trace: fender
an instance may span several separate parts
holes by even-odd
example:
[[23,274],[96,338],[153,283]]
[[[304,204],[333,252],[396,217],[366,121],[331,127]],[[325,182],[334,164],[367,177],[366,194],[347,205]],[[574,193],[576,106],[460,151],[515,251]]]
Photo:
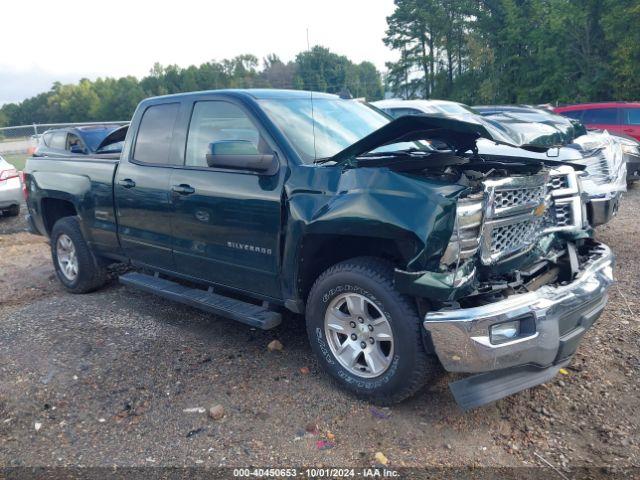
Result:
[[435,269],[450,239],[454,227],[456,200],[466,187],[408,174],[398,173],[386,168],[354,168],[344,169],[338,166],[320,167],[311,166],[294,169],[285,187],[288,214],[283,255],[283,292],[286,298],[297,298],[295,287],[299,268],[300,251],[307,236],[320,234],[331,235],[360,235],[364,238],[386,239],[411,243],[413,248],[403,261],[407,270]]

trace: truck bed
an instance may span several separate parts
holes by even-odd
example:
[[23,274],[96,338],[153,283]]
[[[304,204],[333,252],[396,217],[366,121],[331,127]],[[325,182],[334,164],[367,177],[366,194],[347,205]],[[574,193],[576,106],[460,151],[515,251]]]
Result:
[[25,175],[32,179],[27,201],[30,208],[30,223],[38,233],[48,236],[53,225],[48,219],[49,214],[63,208],[74,208],[76,214],[81,217],[83,233],[88,242],[96,251],[109,256],[119,254],[119,246],[114,201],[113,180],[120,159],[103,156],[91,157],[83,156],[67,158],[45,157],[33,157],[28,159],[25,168]]

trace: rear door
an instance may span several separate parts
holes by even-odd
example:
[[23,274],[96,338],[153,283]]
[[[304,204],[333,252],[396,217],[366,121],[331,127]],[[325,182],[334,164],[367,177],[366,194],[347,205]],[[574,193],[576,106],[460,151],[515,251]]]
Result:
[[606,130],[613,134],[621,131],[620,116],[620,109],[613,107],[608,107],[604,108],[590,108],[585,110],[581,122],[591,129],[597,129]]
[[184,166],[174,169],[170,182],[174,192],[172,196],[173,212],[172,222],[174,255],[177,271],[187,276],[269,297],[280,298],[281,291],[278,279],[279,265],[279,247],[282,221],[281,208],[285,168],[282,163],[274,174],[268,175],[247,171],[209,167],[206,159],[211,143],[223,141],[238,141],[250,143],[259,153],[270,154],[274,152],[274,144],[249,113],[241,105],[228,101],[203,99],[192,103],[185,117]]
[[175,126],[181,106],[179,102],[152,104],[145,109],[139,124],[136,137],[132,138],[130,150],[123,155],[128,158],[119,164],[114,181],[114,191],[117,215],[119,237],[123,251],[134,263],[166,270],[174,270],[170,221],[171,198],[169,191],[169,182],[173,166],[179,161],[173,143]]
[[622,108],[622,133],[633,137],[638,140],[640,140],[640,108]]

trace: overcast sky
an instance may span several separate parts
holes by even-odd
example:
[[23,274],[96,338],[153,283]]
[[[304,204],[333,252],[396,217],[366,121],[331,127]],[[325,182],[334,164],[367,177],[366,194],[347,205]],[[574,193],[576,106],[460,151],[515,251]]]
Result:
[[17,101],[49,89],[53,81],[71,82],[86,77],[135,75],[140,78],[148,73],[154,62],[187,66],[230,57],[244,53],[251,53],[261,58],[274,52],[284,60],[291,60],[300,51],[306,49],[306,31],[308,27],[311,45],[322,45],[357,62],[370,60],[383,70],[385,62],[397,58],[382,42],[386,27],[386,17],[393,12],[393,0],[182,0],[178,1],[92,0],[3,0],[0,9],[0,53],[0,104]]

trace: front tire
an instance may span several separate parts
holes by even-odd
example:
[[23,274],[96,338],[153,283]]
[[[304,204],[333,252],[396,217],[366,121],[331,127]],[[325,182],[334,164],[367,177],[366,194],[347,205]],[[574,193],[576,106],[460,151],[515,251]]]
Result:
[[422,337],[422,324],[416,306],[409,297],[400,294],[395,288],[392,281],[393,269],[390,263],[371,257],[361,257],[342,262],[328,269],[315,281],[308,298],[306,312],[307,331],[312,348],[324,369],[340,382],[342,386],[359,396],[380,404],[396,403],[414,394],[434,377],[439,369],[437,360],[425,352]]
[[51,248],[53,262],[58,278],[66,289],[72,293],[85,293],[93,291],[104,285],[107,280],[107,270],[98,260],[90,249],[82,234],[77,217],[64,217],[56,222],[51,232]]

